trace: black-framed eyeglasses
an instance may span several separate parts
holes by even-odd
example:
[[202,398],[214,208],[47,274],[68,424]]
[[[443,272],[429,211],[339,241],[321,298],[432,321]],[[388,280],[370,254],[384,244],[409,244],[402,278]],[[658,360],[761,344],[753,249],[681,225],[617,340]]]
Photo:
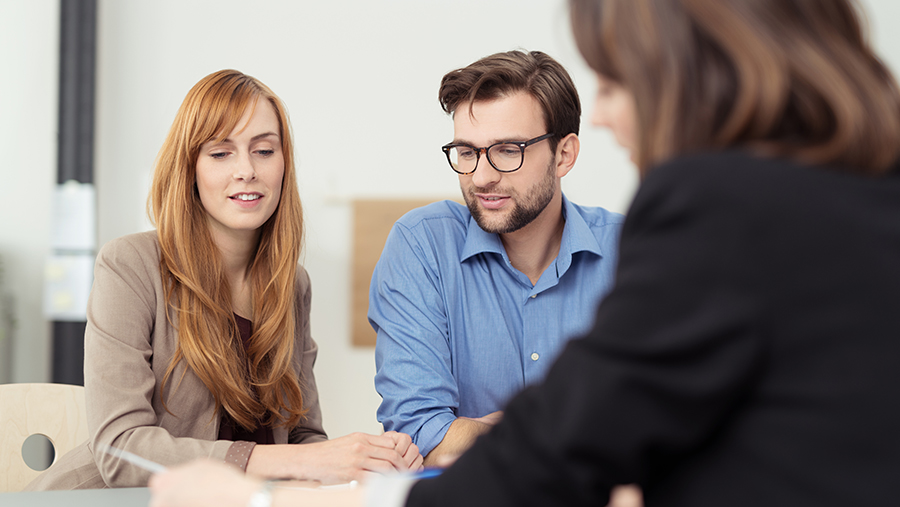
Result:
[[528,146],[549,138],[554,135],[552,132],[523,142],[508,141],[497,143],[487,147],[476,147],[466,144],[448,144],[441,147],[444,152],[451,167],[455,172],[465,175],[473,173],[476,169],[481,153],[484,152],[488,161],[493,168],[500,172],[508,173],[520,169],[524,162],[525,150]]

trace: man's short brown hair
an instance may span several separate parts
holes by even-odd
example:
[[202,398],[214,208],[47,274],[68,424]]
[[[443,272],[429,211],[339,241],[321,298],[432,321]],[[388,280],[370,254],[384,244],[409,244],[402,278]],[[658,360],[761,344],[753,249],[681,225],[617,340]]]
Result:
[[452,115],[460,105],[469,104],[470,113],[472,104],[477,101],[493,100],[523,91],[531,95],[541,106],[547,131],[554,134],[549,140],[551,148],[555,150],[559,140],[571,133],[579,134],[581,109],[580,102],[574,83],[566,70],[554,59],[541,51],[510,51],[487,56],[463,68],[451,71],[443,77],[439,91],[439,100],[444,111]]

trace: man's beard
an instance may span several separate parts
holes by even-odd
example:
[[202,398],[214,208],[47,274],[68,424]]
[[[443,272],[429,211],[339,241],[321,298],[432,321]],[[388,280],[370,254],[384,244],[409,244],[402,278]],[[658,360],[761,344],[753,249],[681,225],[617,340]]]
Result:
[[514,193],[510,194],[511,200],[514,201],[514,206],[504,221],[500,223],[494,223],[486,218],[486,214],[495,212],[483,210],[479,205],[476,193],[490,193],[491,188],[482,189],[473,186],[469,191],[463,190],[463,195],[470,213],[480,227],[488,233],[504,234],[514,232],[533,222],[549,204],[555,195],[557,182],[555,175],[555,160],[551,160],[543,179],[531,187],[524,198]]

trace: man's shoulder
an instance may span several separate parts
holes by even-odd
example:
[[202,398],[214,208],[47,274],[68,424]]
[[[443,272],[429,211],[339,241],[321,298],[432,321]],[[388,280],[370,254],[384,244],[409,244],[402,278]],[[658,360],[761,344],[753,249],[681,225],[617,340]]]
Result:
[[468,209],[463,205],[457,202],[449,200],[442,200],[412,210],[403,215],[397,222],[397,224],[408,229],[427,228],[431,229],[457,225],[467,226],[470,216]]
[[458,255],[466,241],[470,216],[466,207],[453,201],[446,200],[435,202],[408,212],[395,222],[385,244],[381,259],[390,258],[394,262],[402,262],[403,257],[402,252],[419,252],[415,255],[437,258]]
[[625,215],[608,210],[604,208],[596,206],[583,206],[569,201],[570,207],[569,212],[574,211],[578,216],[582,218],[587,226],[591,228],[601,228],[611,226],[621,226],[625,220]]

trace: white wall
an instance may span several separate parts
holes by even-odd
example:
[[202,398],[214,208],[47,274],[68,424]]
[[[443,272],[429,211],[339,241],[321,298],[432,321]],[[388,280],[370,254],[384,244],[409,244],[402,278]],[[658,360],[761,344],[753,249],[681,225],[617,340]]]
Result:
[[[327,429],[334,437],[353,431],[380,432],[374,414],[380,399],[373,389],[374,362],[372,348],[352,348],[349,335],[351,216],[350,201],[358,197],[458,197],[458,181],[438,147],[452,139],[452,122],[442,112],[436,98],[441,76],[490,53],[523,47],[545,50],[572,69],[585,98],[591,96],[593,83],[571,44],[563,1],[483,1],[425,2],[418,0],[331,2],[268,2],[255,9],[238,0],[210,2],[100,2],[97,175],[100,242],[148,227],[144,209],[153,159],[187,90],[204,75],[222,68],[235,68],[261,79],[283,98],[291,114],[295,135],[300,189],[307,220],[305,263],[313,282],[313,335],[321,347],[316,371]],[[573,200],[624,211],[636,179],[609,137],[590,132],[583,142],[582,161],[565,181],[565,189]]]
[[[187,90],[200,78],[220,68],[236,68],[261,79],[283,98],[291,114],[295,133],[300,189],[307,217],[305,264],[313,280],[313,334],[321,346],[317,372],[326,426],[333,437],[353,431],[380,432],[374,416],[379,399],[372,386],[373,349],[351,347],[349,335],[350,200],[359,197],[457,197],[459,188],[438,147],[452,137],[452,125],[435,100],[441,75],[493,52],[520,48],[546,50],[571,71],[588,113],[595,84],[572,46],[563,0],[382,0],[245,2],[238,0],[129,2],[100,0],[96,161],[100,244],[118,236],[150,228],[144,210],[153,159]],[[0,80],[0,127],[3,157],[0,166],[8,195],[0,201],[0,248],[17,294],[20,324],[14,379],[20,382],[47,379],[47,325],[40,316],[41,265],[49,243],[49,201],[55,178],[55,146],[58,4],[49,0],[0,0],[0,57],[5,79]],[[581,156],[575,170],[564,179],[564,192],[576,202],[624,212],[637,182],[625,156],[608,135],[583,124]],[[867,0],[875,43],[894,70],[900,68],[900,36],[891,26],[900,19],[900,6],[893,0]],[[6,218],[28,216],[28,223]]]
[[[0,255],[3,265],[6,290],[14,294],[16,325],[11,351],[0,346],[0,381],[39,382],[49,379],[50,353],[48,343],[50,324],[42,319],[42,277],[44,262],[50,246],[50,213],[51,193],[56,183],[56,129],[58,94],[59,3],[52,0],[0,0],[0,97],[0,186],[2,193],[0,200]],[[5,362],[11,365],[11,371],[3,371]]]

